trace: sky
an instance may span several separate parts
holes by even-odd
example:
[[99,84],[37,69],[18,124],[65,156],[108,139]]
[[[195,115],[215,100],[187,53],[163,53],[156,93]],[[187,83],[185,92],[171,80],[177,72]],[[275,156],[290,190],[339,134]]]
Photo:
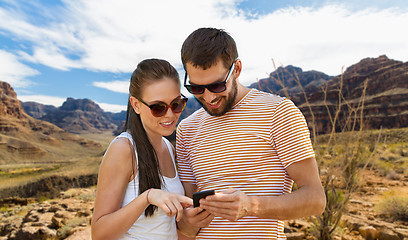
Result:
[[[408,1],[404,0],[243,0],[96,0],[36,0],[28,1],[0,0],[0,80],[11,84],[21,101],[33,101],[58,107],[69,97],[80,99],[87,98],[93,100],[105,111],[116,112],[126,109],[130,76],[140,61],[149,58],[167,59],[178,71],[182,80],[184,76],[180,55],[180,49],[183,42],[190,33],[200,27],[213,27],[223,29],[231,34],[237,44],[239,56],[244,66],[239,80],[245,87],[265,77],[279,66],[295,65],[305,71],[316,70],[332,76],[341,75],[341,71],[367,57],[374,58],[384,54],[393,60],[408,61],[408,31],[404,30],[408,24]],[[182,89],[183,94],[188,95],[186,90]]]

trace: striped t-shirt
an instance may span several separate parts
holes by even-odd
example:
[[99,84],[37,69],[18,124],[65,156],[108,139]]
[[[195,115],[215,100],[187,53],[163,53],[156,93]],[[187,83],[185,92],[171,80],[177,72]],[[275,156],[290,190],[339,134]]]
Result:
[[[224,115],[218,117],[209,115],[202,107],[180,123],[177,129],[177,142],[176,148],[179,167],[179,175],[182,182],[189,182],[197,185],[199,191],[214,189],[216,191],[222,191],[232,187],[240,190],[248,195],[269,196],[277,196],[290,193],[293,182],[285,170],[291,164],[314,156],[310,135],[305,119],[299,109],[288,99],[271,94],[252,89],[232,109]],[[202,229],[196,239],[285,239],[283,222],[273,219],[263,219],[255,217],[245,217],[234,222],[216,217],[208,227]]]

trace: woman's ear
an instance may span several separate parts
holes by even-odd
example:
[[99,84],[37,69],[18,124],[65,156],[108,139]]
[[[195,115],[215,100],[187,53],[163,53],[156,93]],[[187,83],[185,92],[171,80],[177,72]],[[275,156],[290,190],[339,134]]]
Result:
[[132,96],[130,96],[129,99],[130,102],[132,107],[137,114],[140,114],[139,104],[140,104],[139,100],[136,98]]

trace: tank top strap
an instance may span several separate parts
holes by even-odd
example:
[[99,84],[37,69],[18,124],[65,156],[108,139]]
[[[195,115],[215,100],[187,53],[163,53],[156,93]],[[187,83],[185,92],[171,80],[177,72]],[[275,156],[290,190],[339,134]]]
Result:
[[131,143],[135,153],[136,161],[137,166],[138,164],[138,155],[136,149],[135,142],[134,142],[132,137],[130,133],[128,132],[122,132],[121,134],[115,137],[115,139],[120,138],[127,138],[130,142]]

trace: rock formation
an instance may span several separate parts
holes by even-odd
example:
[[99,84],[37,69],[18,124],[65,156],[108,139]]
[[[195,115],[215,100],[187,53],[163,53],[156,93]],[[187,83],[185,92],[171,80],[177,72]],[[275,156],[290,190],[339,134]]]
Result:
[[[335,116],[335,112],[338,107],[339,89],[341,89],[342,97],[342,106],[343,113],[340,117],[340,120],[336,126],[336,130],[340,131],[346,127],[345,122],[349,114],[353,114],[349,107],[356,109],[360,103],[360,110],[363,109],[363,119],[362,124],[365,129],[393,128],[408,127],[408,85],[408,62],[404,63],[399,61],[392,60],[383,55],[377,58],[369,58],[361,60],[360,62],[347,68],[343,75],[334,78],[327,82],[326,91],[326,106],[324,103],[325,96],[324,91],[318,91],[308,94],[308,100],[315,115],[316,123],[319,132],[329,132],[332,126],[328,114],[327,108],[329,108],[332,116]],[[304,97],[298,94],[291,99],[301,108],[310,125],[312,118],[307,104],[305,104]],[[357,130],[361,124],[357,121]],[[358,118],[361,111],[357,111]]]
[[19,119],[27,119],[27,115],[26,114],[22,108],[15,92],[11,85],[5,82],[0,81],[0,116],[3,117],[7,116]]
[[21,104],[27,114],[35,118],[39,119],[50,112],[57,110],[57,108],[51,105],[46,105],[35,102],[21,102]]
[[45,115],[41,117],[41,119],[52,123],[71,133],[90,132],[96,132],[110,130],[112,131],[118,127],[114,124],[109,114],[107,114],[94,102],[88,99],[79,99],[67,98],[63,105],[54,111],[50,111]]
[[281,67],[277,68],[275,72],[270,73],[269,77],[264,79],[260,79],[257,83],[254,83],[249,86],[251,88],[255,88],[262,91],[269,92],[282,96],[286,96],[287,93],[290,97],[291,96],[302,91],[301,87],[307,92],[311,92],[319,90],[318,87],[327,82],[331,77],[321,72],[315,71],[304,71],[300,68],[289,65],[285,67]]
[[63,159],[67,148],[74,148],[78,147],[78,150],[82,148],[91,147],[100,148],[100,144],[82,138],[71,134],[60,128],[48,122],[35,119],[28,115],[22,107],[13,89],[8,83],[0,81],[0,164],[8,163],[25,162],[28,158],[31,162],[36,159],[41,159],[41,161],[46,161],[54,157],[58,159]]

